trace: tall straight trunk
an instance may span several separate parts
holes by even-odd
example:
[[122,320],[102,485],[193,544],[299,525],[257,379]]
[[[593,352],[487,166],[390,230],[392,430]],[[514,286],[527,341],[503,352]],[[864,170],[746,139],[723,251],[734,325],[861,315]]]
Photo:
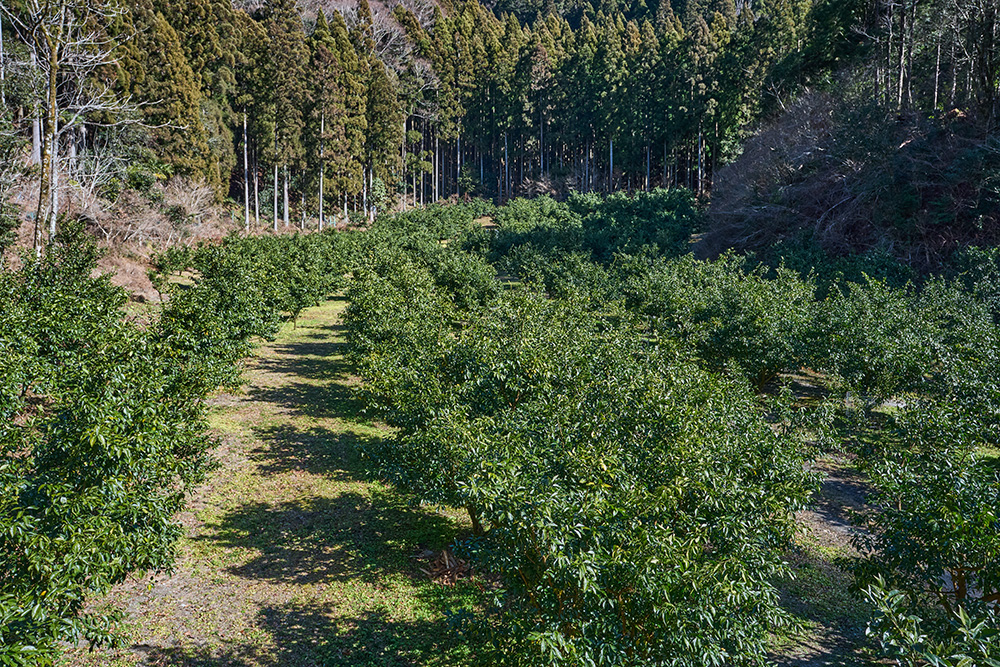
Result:
[[906,7],[904,2],[899,11],[899,46],[897,59],[898,71],[896,97],[896,104],[897,110],[902,108],[905,76],[906,27]]
[[885,54],[885,67],[886,71],[885,84],[885,104],[888,107],[892,99],[892,86],[893,56],[892,56],[894,32],[894,14],[895,0],[889,0],[887,4],[887,17],[886,21],[887,29],[887,36]]
[[255,227],[259,229],[260,226],[259,190],[259,166],[257,149],[255,141],[254,158],[253,162],[254,164],[253,176],[254,192],[254,209]]
[[940,68],[941,58],[941,47],[940,36],[938,39],[936,50],[936,58],[934,82],[934,88],[933,107],[936,111],[938,107],[939,93]]
[[519,142],[517,150],[518,156],[518,182],[523,184],[525,177],[524,170],[525,156],[525,152],[523,139],[519,133],[519,139],[523,140]]
[[714,176],[717,171],[717,164],[718,156],[721,151],[719,147],[719,123],[716,121],[714,129],[713,142],[711,148],[711,152],[708,177],[710,190],[714,185]]
[[51,122],[52,128],[49,140],[50,144],[49,153],[49,197],[48,212],[49,234],[49,244],[53,243],[57,232],[57,225],[59,205],[59,171],[58,167],[59,155],[59,138],[58,117],[54,117]]
[[664,145],[663,159],[662,172],[662,187],[668,187],[668,165],[667,144],[665,140]]
[[509,152],[508,133],[504,132],[504,158],[505,180],[506,198],[510,199],[511,195],[510,178],[510,165]]
[[319,221],[318,223],[319,231],[323,231],[324,217],[324,198],[325,194],[324,183],[325,166],[324,157],[325,113],[321,113],[321,120],[320,155],[319,195]]
[[49,243],[54,242],[58,212],[57,179],[58,169],[57,165],[58,159],[59,114],[57,95],[57,83],[58,55],[52,39],[45,33],[49,52],[47,95],[43,131],[41,142],[41,157],[42,169],[40,175],[39,198],[36,214],[36,251],[40,252],[41,242],[40,220],[49,223]]
[[697,192],[700,196],[703,192],[704,168],[704,139],[703,132],[700,127],[699,130],[697,152],[698,163],[697,184]]
[[300,229],[304,231],[305,229],[306,212],[305,207],[305,193],[303,189],[300,196],[301,215],[300,222]]
[[36,117],[32,119],[32,137],[31,164],[38,165],[42,163],[41,147],[42,139],[41,126],[41,122],[40,118]]
[[290,222],[289,184],[288,167],[287,162],[283,167],[283,217],[284,227],[288,229]]
[[951,85],[949,103],[950,108],[954,108],[956,99],[957,87],[957,76],[956,49],[957,35],[952,38],[950,63],[951,67]]
[[646,169],[645,186],[644,188],[647,193],[650,189],[650,183],[651,179],[650,175],[651,169],[651,146],[647,143],[646,150]]
[[460,198],[460,186],[461,154],[461,135],[459,134],[457,138],[456,151],[455,181],[456,194],[456,198]]
[[439,199],[439,174],[440,160],[439,137],[435,129],[435,143],[433,163],[433,197],[435,204]]
[[66,131],[68,148],[68,173],[73,177],[76,173],[78,149],[78,129],[74,127]]
[[972,58],[968,58],[968,67],[966,71],[965,103],[971,101],[973,93],[973,78],[974,62]]
[[589,141],[585,141],[584,159],[584,192],[590,192],[590,145]]
[[544,147],[544,116],[541,103],[539,104],[540,126],[539,163],[539,176],[541,177],[545,172]]
[[249,235],[250,229],[250,211],[249,188],[249,171],[248,148],[247,115],[244,110],[243,119],[243,150],[244,172],[244,192],[245,224],[245,234]]
[[279,197],[280,199],[279,188],[279,167],[276,160],[274,167],[274,179],[273,202],[273,231],[278,232],[278,224],[279,218],[278,213]]
[[[32,119],[32,138],[31,165],[40,165],[42,162],[42,155],[41,146],[42,142],[41,123],[40,116],[36,114]],[[31,68],[33,72],[36,68],[37,63],[35,54],[33,50],[30,56],[31,62]]]
[[915,29],[917,4],[917,0],[910,0],[911,4],[908,32],[908,42],[906,60],[906,94],[908,106],[912,106],[912,75],[913,53],[915,37],[914,33]]
[[996,56],[997,10],[993,4],[984,7],[981,22],[982,27],[980,32],[978,52],[976,58],[978,65],[976,78],[977,100],[981,109],[985,110],[987,118],[987,130],[992,131],[995,127],[994,123],[997,111],[997,103],[998,73],[996,65],[992,61]]
[[[403,119],[403,137],[399,142],[399,153],[400,175],[399,180],[403,185],[403,210],[406,211],[406,127],[410,120],[408,117]],[[412,173],[410,179],[413,183],[413,206],[416,207],[417,203],[417,175]]]
[[363,170],[362,179],[363,179],[362,202],[362,209],[365,215],[368,216],[368,190],[369,186],[368,173],[368,169],[366,166]]
[[614,150],[613,139],[609,139],[609,170],[608,193],[612,193],[614,186]]
[[[425,140],[427,127],[426,124],[426,120],[421,120],[422,127],[420,145],[420,161],[423,161],[425,150]],[[425,170],[421,165],[420,172],[420,206],[424,206],[425,188]]]
[[0,106],[6,107],[5,86],[5,67],[4,58],[5,56],[4,47],[3,22],[1,17],[0,19]]

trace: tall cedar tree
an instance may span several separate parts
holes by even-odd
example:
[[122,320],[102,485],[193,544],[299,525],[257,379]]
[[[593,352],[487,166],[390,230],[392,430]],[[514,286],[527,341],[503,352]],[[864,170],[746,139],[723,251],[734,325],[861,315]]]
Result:
[[304,104],[307,99],[306,74],[305,66],[309,61],[301,19],[294,0],[276,0],[271,6],[271,12],[268,18],[268,29],[270,52],[271,82],[274,86],[277,151],[276,159],[279,166],[286,169],[297,167],[304,156],[302,137],[304,122]]
[[145,123],[152,127],[152,140],[160,158],[172,165],[178,174],[207,178],[212,174],[209,136],[202,123],[200,110],[202,99],[197,77],[187,61],[177,33],[162,14],[155,10],[151,0],[136,0],[131,13],[135,37],[119,65],[127,72],[127,91],[141,107]]
[[[306,139],[308,154],[310,186],[318,193],[320,168],[324,170],[325,190],[327,195],[344,195],[343,183],[331,183],[330,176],[345,173],[348,169],[351,148],[347,138],[348,115],[345,100],[345,74],[338,47],[325,15],[322,11],[317,18],[316,29],[309,39],[311,83]],[[325,205],[324,210],[332,210]],[[338,189],[331,188],[335,184]]]
[[368,127],[366,108],[367,103],[364,73],[361,60],[352,42],[346,22],[340,12],[334,12],[330,26],[343,67],[344,104],[346,113],[345,122],[345,142],[346,152],[341,171],[335,174],[335,191],[340,192],[349,197],[361,193],[363,186],[364,160],[364,149]]

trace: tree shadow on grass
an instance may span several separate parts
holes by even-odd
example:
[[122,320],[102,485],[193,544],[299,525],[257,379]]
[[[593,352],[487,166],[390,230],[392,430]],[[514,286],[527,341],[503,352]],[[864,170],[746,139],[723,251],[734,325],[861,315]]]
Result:
[[343,356],[347,351],[345,342],[330,341],[330,335],[341,335],[336,330],[342,327],[332,325],[324,328],[332,331],[328,334],[317,333],[306,336],[307,340],[274,345],[272,348],[279,356],[257,360],[257,368],[277,373],[292,374],[305,378],[316,380],[334,380],[341,377],[346,365]]
[[395,620],[383,611],[370,611],[353,618],[337,618],[334,609],[328,605],[289,604],[262,608],[256,619],[257,628],[269,634],[275,650],[266,652],[253,645],[242,645],[156,648],[139,646],[134,649],[144,654],[144,664],[159,667],[254,667],[262,666],[305,667],[408,667],[418,665],[453,665],[461,663],[468,650],[448,627],[446,622],[439,620]]
[[868,645],[865,629],[871,608],[850,590],[853,577],[837,563],[809,548],[798,548],[785,555],[795,576],[778,582],[781,598],[780,605],[794,617],[811,628],[805,635],[794,638],[790,645],[774,660],[775,664],[784,667],[859,667],[870,663],[864,653]]
[[292,415],[320,418],[336,418],[363,423],[367,422],[364,412],[364,404],[352,386],[347,383],[350,376],[350,365],[341,358],[336,357],[316,361],[317,366],[321,366],[324,370],[310,371],[317,375],[328,374],[328,378],[312,379],[300,372],[300,362],[278,360],[267,363],[275,365],[288,364],[284,371],[274,370],[270,372],[284,373],[292,379],[278,386],[270,387],[264,386],[251,388],[247,394],[250,399],[275,405],[284,409]]
[[370,496],[357,492],[345,492],[334,498],[321,497],[305,498],[274,505],[263,503],[248,503],[226,514],[199,539],[211,541],[226,548],[247,550],[254,554],[245,563],[228,568],[230,572],[242,578],[283,582],[301,585],[358,579],[377,585],[388,575],[397,574],[416,577],[419,573],[416,562],[411,557],[421,545],[444,546],[454,539],[457,527],[453,521],[441,515],[409,506],[395,493],[370,489]]
[[371,479],[359,453],[382,438],[378,435],[371,435],[347,431],[335,431],[317,426],[298,428],[284,423],[255,429],[254,433],[263,446],[251,452],[251,458],[258,462],[258,473],[263,474],[278,474],[293,471],[317,474],[344,481]]

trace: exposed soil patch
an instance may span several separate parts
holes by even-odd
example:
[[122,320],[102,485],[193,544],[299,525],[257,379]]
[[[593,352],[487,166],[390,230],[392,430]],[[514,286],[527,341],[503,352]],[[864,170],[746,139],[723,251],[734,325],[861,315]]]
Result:
[[859,529],[852,524],[852,517],[856,514],[864,514],[869,508],[865,501],[870,489],[863,476],[857,471],[844,463],[822,458],[813,468],[825,476],[811,508],[799,512],[797,519],[805,528],[812,539],[825,548],[838,550],[852,555],[857,553],[851,544],[851,538]]
[[868,511],[866,500],[869,489],[864,477],[841,458],[821,458],[812,467],[825,476],[811,506],[799,512],[796,518],[803,530],[795,549],[786,556],[794,576],[781,582],[782,606],[804,625],[804,631],[787,638],[777,650],[774,659],[776,664],[790,667],[857,666],[872,664],[867,649],[865,630],[871,609],[850,590],[853,578],[846,568],[848,560],[858,554],[850,541],[857,528],[852,525],[851,515]]

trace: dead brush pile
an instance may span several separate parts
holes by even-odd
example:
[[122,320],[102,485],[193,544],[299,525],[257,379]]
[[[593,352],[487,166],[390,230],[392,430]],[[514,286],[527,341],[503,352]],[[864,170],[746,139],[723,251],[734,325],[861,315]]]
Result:
[[985,133],[981,125],[957,110],[932,120],[913,114],[889,114],[875,105],[814,92],[805,96],[746,143],[744,154],[717,174],[702,252],[712,256],[729,247],[768,254],[780,243],[784,251],[809,245],[832,257],[876,251],[885,252],[919,271],[936,270],[956,249],[969,245],[995,245],[1000,238],[1000,139]]
[[[183,177],[175,177],[164,183],[155,183],[147,193],[125,188],[112,203],[91,193],[81,193],[80,188],[66,188],[63,213],[66,218],[84,220],[87,229],[96,239],[103,253],[96,269],[97,273],[111,273],[113,283],[127,289],[137,301],[159,301],[159,295],[147,277],[148,259],[152,253],[174,245],[190,245],[206,240],[220,239],[241,225],[233,222],[217,203],[211,187]],[[7,261],[17,267],[19,253],[32,246],[35,231],[34,212],[37,205],[37,181],[22,179],[10,200],[20,208],[22,224],[18,230],[16,243],[7,253]]]

